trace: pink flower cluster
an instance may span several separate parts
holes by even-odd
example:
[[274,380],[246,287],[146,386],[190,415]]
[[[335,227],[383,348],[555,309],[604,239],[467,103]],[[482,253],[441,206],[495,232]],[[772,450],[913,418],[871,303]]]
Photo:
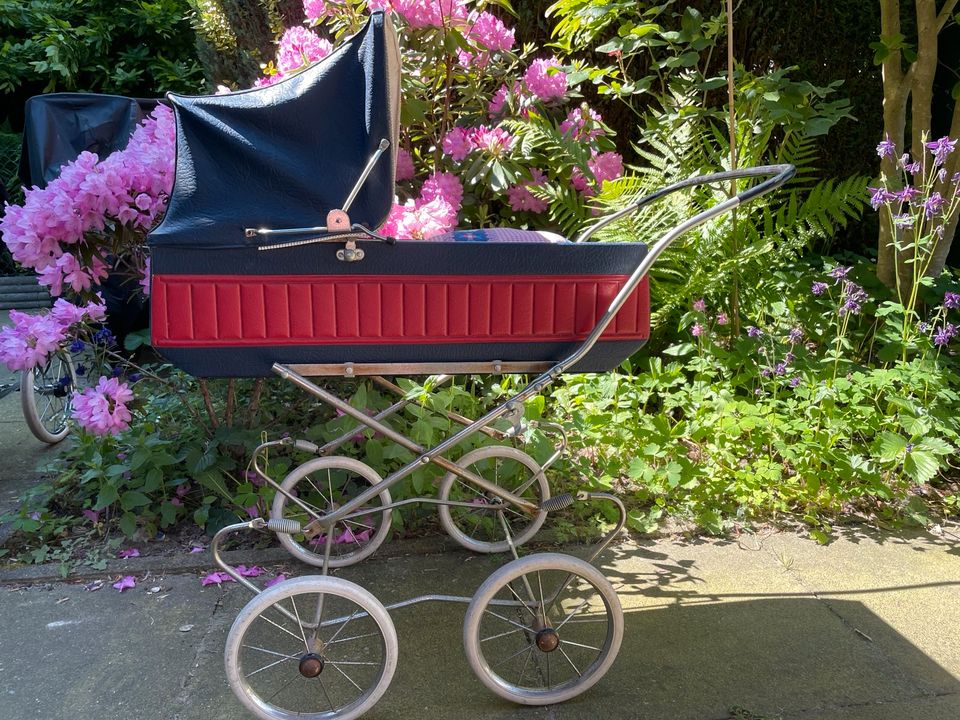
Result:
[[45,187],[26,190],[24,206],[8,205],[0,224],[0,232],[14,259],[21,264],[38,272],[40,281],[55,296],[62,294],[65,284],[77,292],[87,290],[107,276],[108,268],[92,235],[112,231],[117,224],[136,230],[149,230],[164,211],[173,182],[175,130],[172,110],[160,105],[134,132],[126,148],[99,161],[94,153],[84,152],[74,161],[64,166],[59,177]]
[[592,185],[579,169],[574,170],[571,177],[571,185],[585,196],[590,197],[594,195],[597,188],[601,187],[604,181],[614,180],[622,176],[623,170],[622,157],[614,152],[597,153],[595,150],[587,164],[594,180]]
[[541,186],[545,180],[545,174],[538,169],[534,168],[530,170],[532,180],[511,186],[507,191],[508,201],[512,209],[516,211],[526,211],[538,214],[544,212],[549,206],[548,202],[537,197],[530,192],[529,186]]
[[[443,27],[455,23],[460,24],[467,19],[468,11],[466,0],[391,0],[389,8],[383,7],[379,9],[391,9],[398,13],[411,28],[439,27]],[[373,7],[376,3],[370,3],[370,9],[378,9]]]
[[55,351],[69,335],[72,326],[85,321],[100,322],[105,319],[105,306],[98,302],[92,302],[82,306],[75,305],[61,298],[57,300],[50,312],[33,315],[14,310],[10,312],[11,325],[0,328],[0,361],[12,371],[30,369],[45,362],[49,354]]
[[507,28],[500,19],[488,12],[472,12],[468,17],[469,24],[465,29],[464,33],[470,43],[478,47],[476,52],[470,52],[463,49],[458,50],[458,59],[462,67],[469,67],[473,65],[480,68],[486,67],[490,59],[490,52],[507,52],[511,50],[515,41],[515,31],[511,28]]
[[560,68],[560,64],[556,56],[548,59],[540,59],[533,61],[524,74],[524,83],[527,89],[541,100],[547,101],[564,97],[568,88],[567,76]]
[[433,173],[424,184],[419,198],[410,200],[403,205],[395,204],[380,231],[385,234],[400,239],[410,239],[423,240],[447,232],[455,227],[463,196],[463,188],[457,177],[449,173]]
[[295,26],[286,30],[280,39],[276,63],[278,71],[277,78],[298,70],[307,65],[328,56],[332,51],[331,43],[310,30],[300,26]]
[[559,128],[561,133],[569,138],[580,141],[589,141],[606,134],[602,124],[602,118],[599,114],[585,104],[570,111],[565,121],[561,123]]
[[132,415],[125,404],[133,400],[133,394],[126,383],[122,383],[116,378],[101,377],[96,387],[86,389],[82,392],[76,391],[73,395],[73,416],[84,429],[96,435],[116,434],[128,428]]
[[441,145],[443,152],[459,163],[475,150],[480,150],[496,157],[509,153],[513,146],[515,140],[511,134],[502,128],[491,128],[485,125],[470,129],[459,127],[453,128],[443,139]]

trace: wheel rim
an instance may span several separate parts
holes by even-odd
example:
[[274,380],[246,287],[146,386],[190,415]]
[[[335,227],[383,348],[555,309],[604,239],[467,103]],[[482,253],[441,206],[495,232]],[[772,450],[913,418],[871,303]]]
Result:
[[[283,482],[281,487],[302,502],[317,515],[323,515],[341,507],[362,491],[379,482],[380,478],[374,471],[358,461],[342,458],[322,458],[304,464],[296,469]],[[387,537],[391,525],[390,511],[380,511],[380,507],[390,503],[389,491],[385,489],[362,508],[366,513],[358,517],[337,522],[333,527],[330,560],[330,567],[340,567],[356,563],[372,554]],[[294,556],[313,565],[322,566],[326,548],[327,532],[321,531],[312,537],[302,534],[278,536],[282,543]],[[278,491],[272,511],[272,517],[297,520],[304,527],[314,519],[305,509]]]
[[516,572],[496,573],[482,587],[468,612],[465,641],[471,665],[485,685],[501,696],[524,704],[544,704],[561,702],[581,693],[597,682],[614,661],[622,636],[622,612],[612,587],[595,568],[568,556],[561,563],[537,562],[535,554],[510,565],[518,565]]
[[47,362],[34,368],[29,374],[21,389],[23,394],[22,403],[25,416],[29,427],[39,439],[48,442],[55,442],[61,439],[67,434],[72,405],[72,395],[76,382],[73,367],[69,357],[61,353],[57,353],[49,357]]
[[259,717],[273,720],[300,719],[345,719],[357,717],[375,704],[388,686],[396,666],[396,635],[391,621],[379,601],[360,587],[337,578],[300,578],[277,586],[255,598],[238,617],[228,637],[226,655],[228,679],[239,699]]
[[[468,481],[448,472],[441,484],[440,499],[470,503],[472,507],[440,505],[441,522],[448,533],[466,548],[478,552],[505,552],[510,548],[504,534],[503,521],[508,525],[514,545],[521,545],[534,536],[546,518],[545,511],[531,516],[485,492]],[[548,484],[538,464],[528,455],[513,448],[501,446],[488,446],[465,455],[458,461],[458,465],[538,505],[550,496]]]

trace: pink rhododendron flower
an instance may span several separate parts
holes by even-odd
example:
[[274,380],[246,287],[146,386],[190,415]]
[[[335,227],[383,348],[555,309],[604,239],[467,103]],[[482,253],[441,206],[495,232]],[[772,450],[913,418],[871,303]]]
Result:
[[514,138],[510,133],[500,128],[492,128],[482,125],[470,131],[470,140],[474,147],[486,151],[493,155],[498,157],[509,152],[513,148]]
[[462,21],[466,20],[468,13],[466,0],[392,0],[393,9],[413,28],[436,27],[443,27],[450,24],[454,21]]
[[0,328],[0,361],[13,371],[30,369],[43,364],[50,353],[56,350],[67,336],[67,327],[49,314],[30,315],[12,309],[10,315],[11,325]]
[[539,186],[543,184],[545,176],[538,168],[530,170],[532,178],[530,181],[511,186],[507,191],[508,201],[512,209],[516,211],[527,211],[535,213],[542,213],[549,207],[549,203],[533,195],[528,188],[532,186]]
[[111,586],[121,592],[126,589],[130,588],[134,588],[136,584],[136,580],[134,576],[125,576]]
[[588,141],[605,134],[601,125],[602,119],[599,114],[584,104],[580,107],[571,110],[566,119],[559,127],[561,133],[570,138],[583,141]]
[[205,548],[201,545],[192,545],[189,551],[190,554],[196,554],[204,552]]
[[96,435],[116,434],[128,428],[132,416],[125,404],[133,400],[133,394],[126,383],[121,383],[118,378],[101,377],[96,387],[86,389],[82,392],[73,392],[73,416],[84,429]]
[[202,586],[206,586],[215,584],[219,586],[224,582],[236,582],[234,578],[225,572],[212,572],[202,578],[201,582]]
[[459,162],[466,158],[474,148],[470,138],[470,134],[465,128],[459,127],[453,127],[442,140],[441,145],[443,152],[454,160]]
[[98,522],[100,518],[100,512],[89,509],[84,509],[82,512],[82,516],[94,523]]
[[269,588],[285,580],[286,576],[281,573],[272,578],[268,580],[264,583],[264,588]]
[[426,203],[438,198],[442,199],[449,205],[456,210],[460,209],[463,196],[463,188],[459,179],[451,173],[435,172],[425,181],[421,191],[421,201]]
[[118,554],[119,559],[124,559],[140,557],[140,551],[135,548],[131,548],[122,550]]
[[59,295],[67,285],[76,290],[85,290],[106,277],[108,268],[96,252],[86,234],[106,231],[108,223],[119,223],[136,230],[149,230],[164,211],[173,183],[175,129],[172,111],[161,104],[135,130],[125,148],[100,160],[91,152],[81,153],[74,161],[63,166],[59,176],[42,189],[34,187],[26,191],[23,206],[9,206],[0,222],[0,232],[15,261],[38,272],[41,284],[49,287],[53,295]]
[[302,26],[295,26],[286,30],[280,39],[276,62],[277,68],[281,76],[290,73],[327,56],[332,52],[332,46],[330,42],[320,37],[312,31]]
[[399,239],[412,239],[421,240],[445,233],[453,228],[456,223],[457,210],[442,198],[438,197],[426,202],[409,201],[404,207],[404,212],[397,221],[395,236]]
[[540,59],[533,61],[524,74],[524,82],[528,90],[542,100],[549,100],[564,97],[568,87],[567,76],[560,68],[560,64],[556,56],[548,59]]
[[599,185],[608,180],[613,180],[621,177],[623,172],[622,157],[618,154],[614,152],[605,152],[600,154],[595,153],[590,161],[588,161],[588,165]]
[[397,156],[395,178],[397,182],[409,180],[413,179],[415,175],[415,170],[413,160],[411,154],[406,150],[402,148],[398,150]]
[[515,31],[506,27],[500,19],[488,12],[473,12],[467,17],[472,24],[469,30],[469,38],[477,42],[489,51],[508,51],[512,49],[515,39]]
[[304,0],[303,5],[304,14],[308,20],[315,21],[324,19],[333,13],[333,11],[330,6],[335,6],[343,4],[334,0]]

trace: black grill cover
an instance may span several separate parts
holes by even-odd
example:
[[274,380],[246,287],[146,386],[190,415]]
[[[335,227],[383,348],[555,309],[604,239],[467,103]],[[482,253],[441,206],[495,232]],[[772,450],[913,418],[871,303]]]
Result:
[[215,247],[255,245],[259,240],[244,238],[245,227],[289,228],[324,225],[328,210],[341,208],[360,173],[383,139],[391,141],[390,150],[382,156],[349,210],[351,221],[374,229],[384,223],[393,201],[399,102],[399,60],[393,27],[382,12],[375,12],[361,32],[346,41],[328,57],[296,75],[269,86],[224,95],[192,97],[168,94],[176,114],[177,150],[175,183],[166,216],[148,238],[151,246],[200,246]]

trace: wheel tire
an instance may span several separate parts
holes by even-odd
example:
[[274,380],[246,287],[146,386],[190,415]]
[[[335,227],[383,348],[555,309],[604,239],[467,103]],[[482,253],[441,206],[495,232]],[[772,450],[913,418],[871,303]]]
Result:
[[[616,658],[623,636],[623,613],[615,590],[599,570],[583,560],[561,553],[538,553],[511,562],[496,571],[481,585],[467,609],[464,624],[464,645],[468,663],[482,683],[500,697],[523,705],[544,705],[564,702],[584,692],[602,678]],[[540,604],[547,605],[548,613],[554,611],[549,588],[544,593],[541,575],[545,573],[554,573],[560,588],[557,598],[563,597],[574,585],[574,577],[579,578],[576,588],[585,583],[594,589],[604,616],[588,615],[576,622],[592,626],[604,620],[607,626],[600,629],[605,638],[599,647],[573,643],[570,639],[564,640],[564,635],[580,637],[572,627],[562,627],[581,610],[576,609],[555,627],[562,653],[554,655],[552,650],[543,651],[537,646],[534,609]],[[545,602],[516,602],[518,595],[511,585],[505,600],[496,596],[510,584],[524,578],[519,594],[526,593],[525,587],[539,588]],[[567,669],[563,659],[577,672],[571,679],[550,684],[550,655],[557,657],[558,669]],[[543,681],[542,663],[546,664],[546,688],[522,685],[531,658]],[[524,663],[515,682],[494,671],[513,658],[517,658],[516,663]],[[581,672],[567,654],[565,647],[579,659],[585,647],[598,653]],[[504,616],[512,605],[522,621],[516,622]],[[488,620],[485,632],[493,630],[493,635],[481,636],[481,622]],[[560,608],[554,621],[568,610]],[[512,651],[518,644],[521,649],[515,655]],[[574,595],[570,604],[577,602]],[[551,627],[549,620],[544,627]]]
[[[386,609],[371,593],[355,583],[331,576],[306,576],[282,582],[256,595],[239,613],[228,634],[224,654],[227,679],[231,688],[240,701],[253,715],[264,720],[351,720],[370,710],[388,689],[397,665],[398,647],[395,627]],[[321,656],[328,654],[338,633],[352,621],[361,610],[367,614],[357,622],[371,621],[363,626],[373,631],[362,637],[379,636],[379,649],[382,659],[380,670],[375,673],[368,687],[361,688],[355,684],[362,695],[341,707],[334,708],[329,692],[335,690],[323,684],[322,671],[316,676],[323,694],[313,688],[306,688],[309,700],[322,697],[330,704],[331,710],[316,710],[288,709],[274,703],[274,698],[299,680],[309,682],[313,680],[301,676],[299,669],[285,664],[282,670],[286,683],[265,699],[252,686],[252,676],[270,668],[269,663],[283,666],[285,657],[296,661],[296,656],[255,645],[246,645],[245,640],[251,635],[251,642],[263,642],[256,636],[259,631],[275,633],[286,645],[272,645],[276,648],[300,653],[308,649],[304,645],[297,650],[298,634],[280,626],[286,619],[276,611],[269,619],[263,615],[279,603],[290,600],[284,607],[297,609],[296,597],[307,595],[322,595],[325,609],[339,601],[356,607],[352,614],[326,637],[327,646],[320,650]],[[244,659],[258,657],[241,651],[261,651],[267,654],[268,667],[245,673]],[[298,611],[299,634],[306,641],[310,628],[304,628]],[[341,678],[337,673],[326,675],[328,684]],[[344,666],[361,666],[369,663],[341,661]],[[261,675],[256,682],[270,683],[270,675]],[[337,666],[339,662],[327,656],[325,663]],[[257,620],[263,617],[267,624],[254,626]],[[359,639],[353,637],[336,641],[340,643]],[[266,691],[275,691],[275,686],[268,686]],[[280,657],[280,661],[272,661],[272,657]]]
[[[27,426],[37,439],[48,444],[56,444],[65,438],[69,432],[69,420],[72,403],[71,395],[77,384],[75,370],[69,354],[63,351],[58,351],[50,356],[44,365],[22,371],[20,384],[21,406]],[[66,384],[61,381],[68,377]]]
[[[540,475],[530,488],[534,494],[529,498],[538,503],[550,498],[549,485],[538,463],[526,453],[511,447],[493,445],[479,448],[466,454],[457,461],[457,465],[465,469],[491,459],[501,459],[515,462],[530,471],[531,476]],[[491,541],[475,537],[458,525],[458,519],[462,520],[465,513],[463,508],[440,504],[439,515],[444,530],[463,547],[476,553],[496,553],[509,551],[510,545],[506,540]],[[513,536],[513,546],[519,546],[531,539],[545,522],[547,513],[543,511],[530,518],[529,523]],[[459,487],[472,487],[469,483],[451,472],[446,474],[441,482],[438,495],[441,501],[449,500],[451,494]],[[479,506],[477,514],[495,515]],[[497,517],[496,530],[502,538],[502,528]],[[481,491],[477,490],[477,497],[482,497]],[[477,474],[483,476],[482,472],[473,471]],[[520,513],[511,508],[510,512]],[[480,528],[474,527],[474,533]]]
[[[297,485],[313,474],[326,472],[329,481],[333,471],[348,473],[361,479],[370,485],[378,485],[382,478],[370,467],[355,459],[340,457],[322,457],[310,460],[294,469],[281,483],[281,488],[288,493],[295,490]],[[379,523],[374,527],[358,521],[340,521],[334,525],[334,533],[339,527],[344,532],[349,528],[363,527],[360,533],[370,531],[369,539],[356,551],[331,554],[329,567],[344,567],[357,563],[370,556],[386,540],[391,528],[391,510],[379,512],[373,508],[370,516],[379,516]],[[277,533],[280,542],[294,557],[313,566],[322,567],[324,563],[323,547],[318,546],[318,553],[288,534]],[[309,515],[278,490],[271,508],[271,519],[291,517],[309,522]],[[328,512],[331,502],[313,482],[308,480],[312,488],[323,501],[327,503],[327,508],[317,507],[320,512]],[[381,505],[388,505],[391,501],[389,490],[385,487],[377,496]],[[333,500],[337,506],[345,504],[341,499]]]

